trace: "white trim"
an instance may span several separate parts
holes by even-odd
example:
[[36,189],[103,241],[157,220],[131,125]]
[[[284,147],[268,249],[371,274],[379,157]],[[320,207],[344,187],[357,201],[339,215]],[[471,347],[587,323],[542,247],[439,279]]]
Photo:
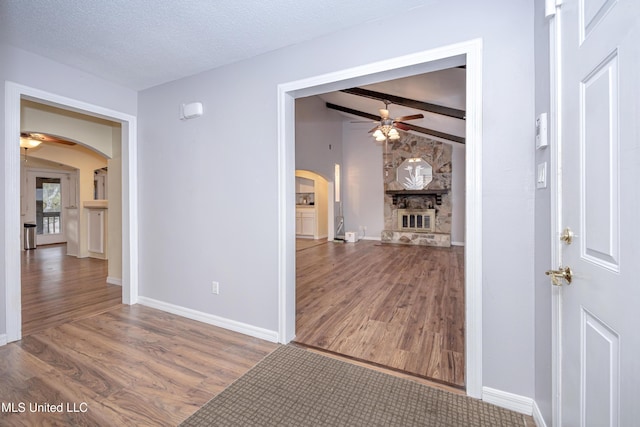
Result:
[[277,332],[248,324],[206,313],[180,306],[168,303],[139,295],[138,300],[139,304],[194,320],[247,335],[256,338],[261,339],[275,343],[279,341]]
[[278,137],[278,258],[279,302],[278,333],[281,343],[287,343],[295,337],[295,235],[293,211],[290,207],[294,205],[295,142],[294,121],[294,105],[296,97],[312,95],[338,89],[338,85],[346,85],[352,80],[405,67],[420,65],[466,55],[467,80],[466,85],[467,113],[466,122],[466,188],[465,285],[466,305],[465,312],[467,329],[465,337],[466,389],[468,396],[479,398],[482,392],[482,168],[482,39],[475,39],[469,41],[373,63],[353,68],[278,85],[277,89]]
[[[551,264],[550,268],[554,269],[562,265],[562,257],[560,236],[562,212],[561,195],[562,184],[561,163],[561,138],[562,126],[560,115],[562,106],[561,99],[561,82],[562,62],[561,35],[562,9],[558,7],[557,12],[549,21],[550,65],[550,127],[550,204]],[[552,339],[551,360],[552,388],[551,392],[552,412],[552,425],[561,426],[562,415],[561,388],[561,365],[562,353],[561,320],[562,300],[560,287],[551,286],[551,325]]]
[[451,245],[454,246],[465,246],[465,243],[463,242],[451,242]]
[[536,402],[534,400],[533,402],[533,411],[532,416],[534,420],[536,427],[545,427],[547,426],[543,416]]
[[123,244],[122,251],[123,283],[122,298],[124,304],[133,304],[137,301],[138,287],[138,230],[137,185],[137,118],[131,115],[15,83],[6,80],[5,85],[5,123],[4,146],[5,186],[5,234],[4,249],[5,253],[6,331],[7,341],[12,342],[21,339],[21,288],[20,233],[20,161],[17,137],[20,132],[20,101],[22,97],[122,123],[123,183],[129,183],[122,188],[122,238]]
[[21,289],[20,282],[21,278],[20,241],[20,164],[19,147],[17,140],[20,130],[20,110],[19,106],[20,90],[8,82],[5,85],[5,110],[4,165],[5,170],[4,179],[5,196],[4,204],[5,208],[4,217],[4,238],[5,272],[4,276],[5,290],[6,342],[19,340],[21,336]]
[[503,391],[487,387],[483,387],[482,401],[513,411],[527,415],[532,415],[534,403],[533,399],[526,397]]
[[106,280],[106,283],[115,285],[122,286],[122,279],[109,276],[108,276]]
[[0,346],[3,346],[7,344],[7,335],[5,334],[0,334]]

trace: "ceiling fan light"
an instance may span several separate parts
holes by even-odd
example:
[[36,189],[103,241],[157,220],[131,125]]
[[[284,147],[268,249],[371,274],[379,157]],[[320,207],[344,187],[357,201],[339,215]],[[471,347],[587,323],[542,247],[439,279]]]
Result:
[[34,148],[40,145],[41,141],[29,138],[20,137],[20,147],[23,148]]
[[393,139],[393,137],[395,137],[399,138],[399,134],[397,130],[398,129],[393,128],[389,131],[388,135]]
[[375,138],[384,137],[384,136],[381,130],[379,129],[377,129],[373,134],[372,136]]
[[386,140],[386,138],[381,132],[380,135],[375,138],[377,140],[375,141],[381,142]]

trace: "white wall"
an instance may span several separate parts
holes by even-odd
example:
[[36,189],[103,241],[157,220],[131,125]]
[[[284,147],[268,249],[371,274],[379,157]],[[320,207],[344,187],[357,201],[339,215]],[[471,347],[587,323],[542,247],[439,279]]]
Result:
[[343,203],[345,223],[345,230],[355,232],[366,239],[380,239],[381,233],[384,228],[384,195],[382,145],[374,142],[374,140],[368,132],[372,128],[372,124],[352,123],[345,121],[343,127]]
[[[5,94],[5,82],[9,81],[35,88],[135,116],[137,111],[137,93],[131,90],[103,80],[91,75],[60,64],[53,61],[0,43],[0,98],[4,100]],[[0,278],[0,336],[6,333],[6,287],[5,278],[3,274]],[[0,271],[6,271],[5,260],[5,250],[6,238],[4,228],[0,228]],[[5,189],[3,185],[0,189],[0,222],[5,224]],[[0,135],[5,135],[5,104],[3,100],[0,104]],[[0,163],[4,177],[4,151],[0,149]],[[16,252],[20,249],[19,242],[15,242]]]
[[295,153],[296,169],[313,171],[319,174],[329,181],[333,181],[334,169],[334,163],[342,163],[342,124],[343,116],[336,112],[326,108],[325,102],[317,97],[298,98],[295,103],[295,136],[296,140]]
[[[497,0],[490,2],[461,0],[433,3],[397,17],[392,8],[384,19],[140,92],[139,103],[140,294],[144,296],[274,331],[278,329],[278,243],[277,84],[284,83],[475,38],[483,38],[483,236],[483,385],[529,397],[534,397],[534,319],[533,286],[534,224],[533,121],[534,111],[533,4],[528,0]],[[205,116],[185,122],[178,119],[178,105],[196,100],[204,104]],[[220,295],[210,294],[211,280],[220,280]]]

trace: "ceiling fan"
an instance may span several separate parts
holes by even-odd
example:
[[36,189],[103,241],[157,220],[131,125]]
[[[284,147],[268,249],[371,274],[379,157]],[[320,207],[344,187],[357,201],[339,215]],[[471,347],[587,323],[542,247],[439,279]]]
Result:
[[[49,142],[62,144],[67,145],[76,145],[76,143],[53,135],[41,133],[29,132],[21,132],[20,136],[21,140],[35,141],[35,144],[31,143],[27,145],[27,148],[32,148],[36,146],[42,142]],[[23,143],[20,145],[24,147]]]
[[417,114],[392,118],[389,117],[389,112],[388,107],[391,102],[384,100],[385,108],[379,110],[380,116],[380,120],[374,122],[379,124],[369,131],[377,141],[396,140],[400,138],[398,131],[398,129],[405,131],[411,130],[401,122],[406,121],[424,118],[424,114]]

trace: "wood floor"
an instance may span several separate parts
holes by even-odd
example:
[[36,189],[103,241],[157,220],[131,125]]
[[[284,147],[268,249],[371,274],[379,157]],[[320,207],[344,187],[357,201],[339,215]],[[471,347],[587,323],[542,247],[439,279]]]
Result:
[[[4,406],[0,414],[0,425],[23,426],[57,425],[68,426],[176,426],[275,349],[278,345],[139,305],[129,306],[120,305],[106,312],[40,331],[0,348],[0,400]],[[64,412],[50,412],[51,406],[59,406]],[[14,414],[7,405],[13,405]]]
[[296,342],[456,386],[464,388],[464,256],[462,247],[442,248],[390,245],[385,245],[372,241],[361,241],[355,244],[329,242],[311,247],[306,241],[297,249],[296,304]]
[[67,257],[65,245],[50,245],[23,252],[22,267],[23,339],[0,348],[0,401],[3,405],[0,412],[0,425],[25,426],[47,425],[102,426],[113,425],[176,426],[275,349],[278,345],[142,306],[126,306],[121,304],[121,287],[106,284],[107,262],[95,259]]
[[[106,272],[79,263],[75,274],[62,273],[61,268],[65,262],[84,261],[62,255],[63,248],[39,248],[24,254],[23,277],[40,278],[31,290],[23,285],[23,316],[28,326],[22,340],[0,347],[0,394],[4,407],[0,414],[0,425],[177,425],[277,347],[278,345],[146,307],[103,302],[89,282],[102,283],[96,287],[111,288],[104,283]],[[355,244],[329,243],[308,247],[298,253],[298,334],[306,330],[316,343],[354,359],[369,359],[406,371],[414,370],[420,375],[447,381],[450,377],[463,384],[463,320],[462,284],[458,289],[453,283],[461,282],[462,251],[385,246],[366,241]],[[54,305],[76,300],[76,308],[60,308],[56,313]],[[45,317],[52,321],[47,328],[37,324]],[[102,278],[89,279],[91,271]]]
[[108,261],[91,258],[79,258],[66,255],[66,244],[40,246],[34,250],[22,251],[22,335],[26,336],[41,330],[102,312],[121,304],[122,287],[116,285],[106,284]]

